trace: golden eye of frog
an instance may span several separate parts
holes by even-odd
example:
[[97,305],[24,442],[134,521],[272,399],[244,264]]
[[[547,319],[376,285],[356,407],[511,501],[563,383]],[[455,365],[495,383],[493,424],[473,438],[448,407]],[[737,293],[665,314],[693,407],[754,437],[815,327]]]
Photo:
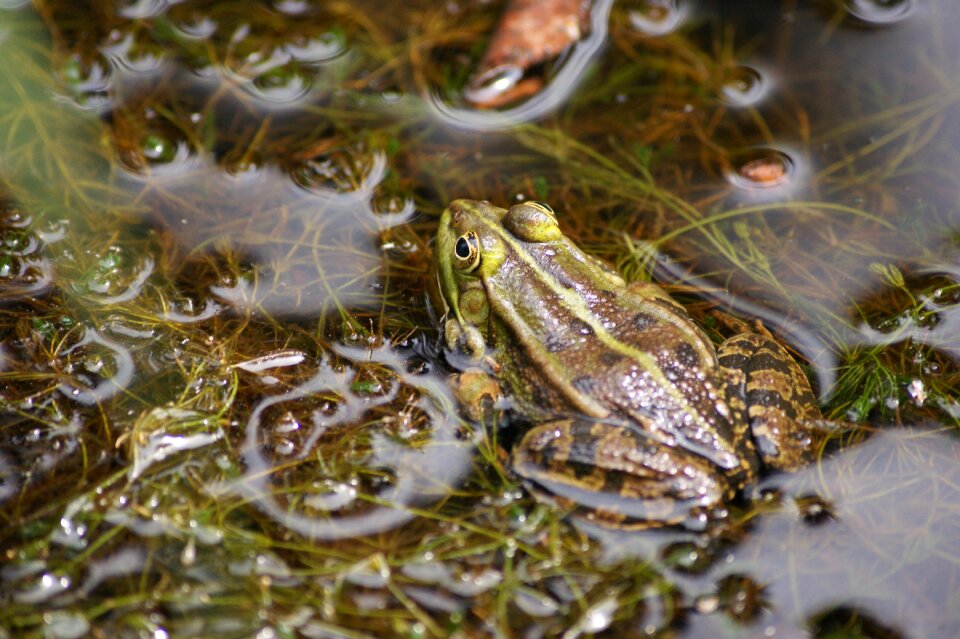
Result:
[[486,202],[456,200],[442,213],[436,240],[437,277],[446,312],[445,335],[447,346],[488,367],[516,412],[534,425],[511,451],[511,467],[533,494],[611,527],[643,527],[704,522],[705,515],[755,478],[761,463],[777,469],[795,469],[811,458],[824,423],[809,384],[797,363],[770,335],[746,332],[715,346],[681,306],[653,283],[627,284],[611,267],[586,254],[560,231],[554,211],[542,202],[530,202],[503,209]]

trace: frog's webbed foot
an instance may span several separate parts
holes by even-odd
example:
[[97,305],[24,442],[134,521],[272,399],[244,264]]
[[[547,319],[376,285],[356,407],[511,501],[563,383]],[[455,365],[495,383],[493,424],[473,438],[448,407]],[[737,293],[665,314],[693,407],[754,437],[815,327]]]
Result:
[[451,388],[460,405],[469,418],[474,421],[481,421],[488,412],[492,410],[499,400],[500,396],[500,388],[498,382],[490,375],[481,369],[474,367],[459,373],[451,375]]
[[795,470],[810,462],[828,432],[836,430],[835,426],[823,418],[808,380],[797,363],[776,340],[767,335],[755,333],[744,333],[727,339],[718,349],[719,362],[741,386],[752,435],[758,451],[765,464],[781,470]]
[[725,478],[703,459],[666,445],[631,427],[593,421],[580,418],[546,423],[531,429],[513,449],[511,467],[538,499],[556,504],[607,527],[620,528],[645,528],[683,524],[694,527],[704,521],[698,516],[721,504],[730,496],[731,490]]

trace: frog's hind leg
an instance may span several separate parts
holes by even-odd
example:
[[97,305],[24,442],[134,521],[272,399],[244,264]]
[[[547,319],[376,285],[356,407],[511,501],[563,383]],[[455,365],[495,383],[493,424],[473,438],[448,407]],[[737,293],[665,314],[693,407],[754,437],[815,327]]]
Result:
[[824,420],[808,380],[797,363],[778,342],[767,334],[743,333],[730,338],[721,344],[718,350],[719,365],[743,379],[743,393],[752,435],[758,451],[765,464],[777,469],[794,470],[811,461],[829,423]]
[[559,505],[604,526],[618,528],[646,528],[683,524],[694,528],[711,509],[730,497],[731,490],[725,478],[703,459],[662,443],[634,428],[580,418],[550,422],[532,428],[514,448],[511,461],[512,469],[538,499]]

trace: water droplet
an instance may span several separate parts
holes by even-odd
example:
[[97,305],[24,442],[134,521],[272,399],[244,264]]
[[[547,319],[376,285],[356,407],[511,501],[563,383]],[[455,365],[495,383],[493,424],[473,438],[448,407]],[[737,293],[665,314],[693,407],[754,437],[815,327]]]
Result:
[[680,0],[642,0],[639,7],[629,11],[628,16],[631,25],[638,31],[649,36],[660,36],[665,35],[677,29],[686,17],[688,12],[687,5]]
[[156,43],[147,39],[137,40],[133,34],[127,34],[119,41],[111,45],[102,47],[101,51],[111,61],[113,65],[140,74],[146,73],[159,68],[165,57],[166,53],[164,49]]
[[598,602],[590,607],[586,612],[578,624],[584,633],[595,633],[606,629],[612,623],[614,614],[618,606],[618,599],[614,596],[610,596]]
[[811,525],[821,525],[835,519],[833,505],[828,501],[817,495],[808,495],[796,497],[796,504],[799,510],[801,516],[805,522]]
[[284,46],[284,51],[297,61],[314,64],[330,61],[344,54],[347,50],[346,41],[342,34],[335,32],[329,32],[312,39],[303,38]]
[[149,18],[157,16],[163,13],[168,7],[168,0],[135,0],[135,1],[120,7],[117,13],[123,17],[136,20]]
[[732,70],[721,91],[721,95],[725,102],[735,106],[749,106],[758,103],[767,92],[768,84],[758,69],[749,66],[741,65]]
[[272,4],[274,9],[281,13],[288,15],[299,15],[305,13],[309,8],[309,3],[304,0],[278,0]]
[[189,19],[178,24],[178,28],[185,37],[201,40],[206,40],[215,33],[218,25],[206,15],[196,14],[189,17]]
[[336,149],[313,157],[294,170],[294,180],[301,186],[313,192],[360,193],[380,182],[386,168],[386,159],[382,153],[368,153],[360,149]]
[[59,79],[65,89],[69,92],[69,96],[77,106],[88,109],[95,109],[106,106],[109,102],[109,90],[113,80],[113,68],[109,62],[101,56],[91,59],[85,59],[76,53],[65,58],[58,70]]
[[711,566],[715,558],[713,553],[703,546],[694,542],[679,542],[668,546],[661,551],[661,555],[666,564],[678,571],[691,574],[698,574],[703,572]]
[[874,25],[885,25],[898,22],[906,18],[915,8],[915,0],[847,0],[847,7],[851,14],[866,23]]
[[153,163],[167,163],[172,162],[176,155],[176,144],[170,140],[159,134],[153,133],[145,136],[142,142],[142,151],[145,158]]
[[275,104],[289,104],[299,100],[308,94],[312,86],[312,79],[298,65],[288,64],[271,69],[257,76],[249,86],[253,94],[260,98]]
[[742,623],[747,623],[758,617],[769,604],[764,597],[764,588],[749,576],[733,574],[725,577],[717,584],[717,594],[722,609],[732,618]]
[[720,602],[718,597],[714,595],[706,595],[697,598],[694,605],[697,611],[702,614],[710,614],[716,611],[719,607]]

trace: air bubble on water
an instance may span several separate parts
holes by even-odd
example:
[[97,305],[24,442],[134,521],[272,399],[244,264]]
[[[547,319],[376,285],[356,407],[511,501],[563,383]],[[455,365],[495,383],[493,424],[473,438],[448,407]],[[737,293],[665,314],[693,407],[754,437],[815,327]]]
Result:
[[628,17],[631,25],[634,29],[647,36],[663,36],[675,31],[684,21],[688,13],[688,3],[678,0],[642,0],[640,8],[629,10]]
[[265,101],[279,105],[291,105],[303,99],[311,90],[313,78],[302,69],[295,65],[288,64],[271,68],[255,77],[252,82],[246,85],[252,94]]
[[212,20],[207,16],[201,15],[192,16],[191,21],[178,24],[179,31],[187,38],[202,40],[206,40],[215,33],[218,26],[216,22]]
[[908,17],[915,8],[915,0],[847,0],[847,7],[852,15],[866,23],[873,25],[886,25],[898,22]]
[[151,18],[162,14],[167,8],[169,4],[168,0],[137,0],[118,9],[118,14],[126,18],[136,20]]
[[295,60],[307,63],[315,64],[330,61],[344,54],[347,50],[346,43],[340,35],[334,32],[328,32],[316,38],[304,39],[284,45],[284,50]]
[[487,104],[496,102],[501,96],[516,86],[523,76],[523,69],[516,65],[504,64],[493,68],[479,76],[464,91],[464,96],[467,101],[476,104]]
[[768,83],[764,75],[757,69],[750,66],[742,65],[735,68],[722,86],[721,95],[724,101],[734,106],[742,107],[755,105],[765,96],[768,90]]
[[769,188],[780,186],[789,180],[793,170],[793,162],[787,154],[774,149],[769,149],[751,154],[740,161],[735,168],[735,172],[730,174],[730,180],[737,186],[748,189]]

